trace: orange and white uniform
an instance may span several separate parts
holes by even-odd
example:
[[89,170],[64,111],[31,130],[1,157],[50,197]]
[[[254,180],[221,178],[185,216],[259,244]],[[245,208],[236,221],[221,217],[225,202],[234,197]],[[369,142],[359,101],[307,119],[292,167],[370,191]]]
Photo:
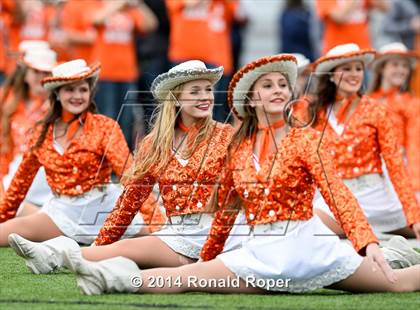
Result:
[[[80,137],[72,141],[68,148],[63,150],[55,140],[53,126],[48,127],[45,140],[41,146],[25,153],[21,163],[3,199],[0,203],[0,221],[3,222],[14,217],[19,206],[23,200],[38,170],[42,165],[45,169],[47,182],[56,196],[43,205],[41,212],[45,212],[65,234],[82,243],[91,243],[102,225],[104,218],[112,209],[121,192],[120,188],[116,185],[110,184],[112,170],[120,177],[132,161],[129,150],[123,135],[117,123],[111,119],[101,115],[88,113]],[[160,216],[158,210],[147,210],[143,207],[141,211],[145,222],[150,221],[153,215]],[[30,145],[32,146],[36,143],[39,132],[35,131],[32,137]],[[136,234],[141,226],[136,227],[132,225],[129,233]],[[143,219],[138,218],[132,223],[141,224]],[[153,203],[144,206],[152,207]]]
[[392,89],[388,91],[379,90],[370,94],[370,97],[374,98],[384,103],[389,110],[389,115],[396,131],[399,145],[403,147],[407,161],[408,173],[414,189],[416,192],[420,192],[420,142],[418,136],[420,129],[420,99],[407,92],[401,93]]
[[[30,131],[35,124],[45,116],[49,106],[49,101],[45,100],[41,97],[32,97],[27,100],[22,100],[18,103],[15,111],[10,117],[8,126],[4,123],[6,119],[1,119],[2,127],[0,131],[5,130],[6,132],[1,134],[0,141],[0,164],[1,170],[0,174],[2,186],[7,189],[22,160],[23,154],[29,150],[29,143]],[[46,181],[44,168],[42,166],[39,170],[24,200],[33,205],[40,206],[52,197],[52,192]],[[4,108],[6,112],[7,106],[14,100],[13,96],[14,92],[11,90],[11,94],[7,97]]]
[[[337,174],[330,154],[319,146],[320,135],[313,129],[293,129],[278,143],[278,152],[269,156],[264,162],[258,163],[253,153],[253,138],[245,138],[234,151],[223,175],[218,190],[218,209],[208,238],[200,255],[203,260],[207,261],[217,257],[235,274],[245,280],[250,278],[263,280],[274,279],[285,279],[291,277],[291,281],[287,287],[272,286],[263,288],[270,290],[298,292],[316,289],[339,281],[351,275],[359,266],[362,259],[354,250],[361,251],[369,244],[377,240],[356,200]],[[229,205],[239,197],[252,233],[241,249],[220,254],[224,248],[224,243],[234,223],[238,210],[232,210]],[[317,186],[355,248],[341,242],[313,213],[312,203]]]
[[[315,128],[322,131],[325,126],[322,144],[328,148],[333,156],[339,174],[356,197],[374,229],[381,232],[391,231],[411,225],[420,221],[420,208],[417,202],[403,162],[403,157],[398,138],[386,106],[367,96],[363,96],[358,105],[349,118],[344,124],[339,125],[333,112],[320,111]],[[386,165],[391,180],[400,201],[397,201],[390,193],[383,178],[382,157]],[[326,210],[325,203],[319,198],[315,203],[315,207]]]
[[[155,234],[175,251],[191,258],[197,258],[208,233],[213,215],[205,213],[205,209],[212,192],[214,185],[217,181],[225,161],[226,152],[234,130],[231,126],[215,122],[215,126],[198,146],[187,162],[174,155],[164,170],[160,173],[151,168],[147,174],[140,180],[136,180],[125,184],[124,191],[112,213],[108,217],[95,242],[96,245],[103,245],[112,243],[120,239],[124,232],[126,226],[141,207],[152,190],[154,184],[158,183],[163,202],[170,225]],[[229,243],[234,245],[236,239]]]

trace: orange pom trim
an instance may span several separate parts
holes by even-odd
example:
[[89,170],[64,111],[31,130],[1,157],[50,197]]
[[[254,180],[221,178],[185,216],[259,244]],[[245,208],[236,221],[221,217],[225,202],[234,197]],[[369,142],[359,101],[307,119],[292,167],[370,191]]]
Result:
[[414,51],[409,51],[405,52],[399,51],[393,51],[392,50],[382,53],[377,53],[375,60],[378,60],[386,56],[395,56],[411,58],[416,58],[416,59],[420,58],[420,55]]
[[329,61],[340,59],[350,58],[367,54],[376,54],[376,51],[373,49],[365,49],[355,52],[346,53],[341,55],[333,56],[328,56],[326,55],[321,57],[316,61],[314,63],[314,71],[318,65],[324,62]]
[[69,82],[82,80],[87,78],[97,71],[101,68],[101,64],[100,63],[96,63],[91,66],[89,71],[76,75],[68,77],[52,77],[54,76],[44,78],[41,82],[41,83],[44,87],[45,84],[56,82]]

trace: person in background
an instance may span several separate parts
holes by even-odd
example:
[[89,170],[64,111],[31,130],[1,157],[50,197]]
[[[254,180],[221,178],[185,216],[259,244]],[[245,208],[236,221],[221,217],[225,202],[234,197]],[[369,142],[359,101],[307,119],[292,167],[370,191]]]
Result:
[[204,62],[209,67],[224,66],[224,75],[215,90],[215,99],[214,116],[215,120],[222,122],[226,122],[230,114],[226,101],[226,92],[230,76],[233,70],[232,47],[231,36],[232,24],[235,19],[240,20],[244,19],[239,10],[239,5],[237,0],[184,0],[176,1],[166,0],[170,22],[170,34],[169,59],[172,64],[176,64],[189,59],[199,59]]
[[138,88],[141,92],[134,96],[129,98],[130,102],[136,103],[138,106],[134,108],[134,114],[136,121],[136,141],[144,137],[145,134],[149,133],[152,127],[151,121],[153,112],[156,107],[153,96],[149,91],[153,80],[160,74],[167,71],[169,68],[168,54],[169,38],[169,21],[166,7],[165,0],[144,0],[146,5],[148,5],[158,19],[158,26],[157,30],[146,35],[141,36],[137,36],[137,56],[140,68],[140,77],[138,81]]
[[[41,82],[43,78],[50,75],[53,68],[56,64],[56,53],[49,48],[48,41],[22,41],[19,46],[21,56],[14,70],[5,81],[0,100],[0,181],[3,188],[7,190],[22,160],[23,155],[29,150],[29,134],[32,127],[44,117],[50,105],[47,92],[42,86]],[[47,200],[52,197],[52,192],[46,181],[45,171],[42,167],[37,174],[35,179],[17,213],[18,216],[24,216],[38,211],[40,206]]]
[[101,62],[102,66],[101,76],[98,85],[99,92],[96,97],[99,112],[108,116],[118,121],[123,131],[129,146],[133,147],[133,116],[132,107],[124,105],[127,94],[130,90],[134,90],[139,74],[135,43],[136,32],[144,34],[157,30],[158,24],[156,17],[146,4],[141,0],[134,1],[130,0],[112,1],[96,0],[82,15],[86,28],[94,27],[96,35],[92,49],[91,59]]
[[398,1],[391,1],[391,7],[384,19],[382,24],[383,30],[387,35],[391,36],[392,41],[402,42],[407,48],[413,50],[415,47],[415,36],[420,34],[420,15],[419,2],[410,0],[400,0]]
[[398,142],[403,150],[406,161],[410,179],[420,202],[420,141],[418,136],[420,132],[420,101],[419,97],[415,96],[411,89],[411,81],[419,55],[412,51],[409,51],[403,43],[396,42],[385,45],[380,49],[371,67],[371,83],[369,89],[369,95],[387,106],[390,112],[390,116],[398,137]]
[[[420,207],[417,201],[406,170],[392,119],[385,105],[380,104],[374,99],[361,93],[361,89],[366,65],[374,59],[375,52],[370,49],[360,49],[358,45],[351,43],[336,46],[325,55],[316,61],[314,70],[320,77],[317,85],[315,106],[316,120],[312,127],[323,133],[322,145],[333,155],[338,174],[357,199],[373,229],[378,232],[389,232],[409,237],[420,239]],[[398,201],[393,197],[388,190],[382,167],[382,157],[384,161],[394,188],[398,195]],[[314,201],[314,206],[321,217],[327,222],[328,218],[324,218],[325,212],[332,215],[323,198]],[[335,232],[341,234],[343,229],[338,228]]]
[[312,62],[319,56],[319,31],[318,22],[316,19],[315,12],[313,12],[305,5],[303,0],[287,0],[286,5],[280,17],[281,45],[281,50],[285,53],[297,53],[302,54]]
[[317,12],[319,17],[324,24],[323,42],[321,55],[323,55],[332,48],[338,45],[353,42],[358,45],[363,49],[372,47],[369,35],[368,18],[369,11],[373,9],[378,9],[386,12],[389,8],[389,1],[385,0],[317,0],[316,5]]

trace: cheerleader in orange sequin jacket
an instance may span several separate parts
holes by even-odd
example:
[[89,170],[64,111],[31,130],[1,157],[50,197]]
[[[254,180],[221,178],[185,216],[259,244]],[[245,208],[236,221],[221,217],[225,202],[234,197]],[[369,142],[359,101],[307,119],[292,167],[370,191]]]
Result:
[[[393,272],[385,262],[377,245],[377,240],[355,199],[336,173],[330,155],[318,147],[320,135],[312,129],[288,129],[282,116],[287,114],[287,104],[291,98],[297,75],[296,60],[292,55],[282,54],[257,60],[247,65],[234,75],[229,88],[229,102],[242,120],[241,127],[234,137],[228,153],[227,162],[216,193],[209,205],[217,210],[210,233],[200,255],[204,261],[176,268],[162,268],[141,270],[131,259],[120,257],[92,262],[70,253],[68,257],[72,271],[76,273],[78,285],[85,294],[97,294],[117,292],[158,293],[170,293],[192,291],[235,293],[260,293],[268,290],[275,291],[303,292],[330,285],[339,289],[365,291],[382,291],[415,290],[420,288],[416,272],[420,272],[420,265]],[[312,202],[315,186],[319,187],[356,249],[360,251],[366,251],[367,257],[363,258],[349,245],[340,241],[312,212]],[[227,248],[225,243],[232,228],[241,205],[245,210],[247,223],[251,229],[251,235],[242,241],[242,248],[220,253]],[[155,286],[151,281],[158,277],[177,281]],[[143,285],[134,287],[129,280],[134,278]],[[378,262],[382,271],[373,271]]]
[[[196,60],[183,63],[158,76],[152,84],[152,92],[159,103],[154,125],[150,134],[139,144],[132,168],[124,182],[124,190],[111,214],[107,218],[95,241],[95,247],[86,247],[81,250],[77,245],[71,245],[61,252],[62,245],[51,246],[60,242],[53,239],[44,244],[37,244],[29,247],[28,253],[38,252],[37,259],[27,255],[27,260],[30,264],[54,266],[54,259],[48,262],[48,258],[41,261],[40,257],[53,257],[47,254],[53,249],[61,258],[63,253],[75,248],[85,259],[96,260],[123,255],[122,256],[133,258],[138,265],[146,267],[161,266],[176,266],[195,261],[209,232],[213,216],[205,212],[207,203],[224,164],[226,152],[233,133],[233,127],[212,120],[212,111],[214,103],[213,86],[222,76],[223,67],[208,70],[202,62]],[[160,231],[148,236],[124,240],[120,240],[136,213],[141,209],[157,182],[169,224]],[[228,242],[228,249],[239,246],[242,236],[233,236]],[[21,247],[29,244],[22,238],[18,240]],[[51,269],[40,267],[43,271]]]
[[[329,148],[331,153],[334,157],[338,172],[358,200],[374,230],[381,232],[390,232],[394,231],[405,236],[414,236],[413,229],[418,239],[420,236],[420,208],[417,202],[405,169],[402,154],[397,140],[397,136],[386,106],[369,97],[360,95],[364,74],[364,66],[374,59],[374,52],[370,50],[360,50],[358,46],[354,44],[339,45],[316,62],[315,72],[321,76],[318,84],[316,109],[318,113],[315,128],[323,133],[322,144]],[[394,188],[398,195],[399,201],[391,195],[383,174],[382,165],[382,157],[385,163]],[[319,211],[320,216],[332,215],[322,198],[318,198],[314,205]]]
[[370,90],[369,88],[370,96],[385,104],[389,111],[391,120],[397,133],[399,145],[403,148],[409,175],[414,188],[420,202],[420,140],[418,136],[420,132],[420,99],[413,94],[410,89],[411,77],[415,69],[418,57],[416,53],[410,51],[401,43],[390,43],[382,47],[376,57],[372,64],[372,72]]
[[[50,75],[52,69],[56,64],[56,53],[48,48],[48,41],[22,41],[19,46],[19,50],[22,54],[14,70],[4,83],[0,100],[0,199],[4,193],[1,189],[7,190],[14,175],[22,160],[22,156],[29,148],[28,139],[30,129],[44,117],[50,105],[47,99],[48,93],[42,86],[41,79]],[[44,168],[40,168],[26,196],[24,201],[18,211],[17,216],[24,216],[38,211],[40,206],[52,197],[52,192],[46,181]]]
[[[126,142],[117,123],[111,119],[95,113],[95,106],[92,100],[100,65],[88,67],[84,60],[75,60],[59,65],[53,69],[53,76],[43,80],[44,87],[51,92],[50,99],[53,103],[45,119],[34,129],[30,144],[30,149],[24,155],[21,163],[4,197],[0,202],[0,223],[0,246],[6,245],[9,234],[17,233],[30,240],[43,241],[63,234],[81,243],[91,244],[105,220],[105,215],[111,211],[121,191],[118,185],[110,184],[112,171],[121,176],[125,168],[132,159]],[[54,197],[44,202],[40,212],[25,217],[15,218],[16,212],[33,181],[36,174],[40,167],[44,167],[48,183],[54,193]],[[142,223],[143,219],[138,215],[130,228],[129,234],[137,234],[140,228],[133,225]],[[142,210],[144,214],[152,214],[147,210]]]

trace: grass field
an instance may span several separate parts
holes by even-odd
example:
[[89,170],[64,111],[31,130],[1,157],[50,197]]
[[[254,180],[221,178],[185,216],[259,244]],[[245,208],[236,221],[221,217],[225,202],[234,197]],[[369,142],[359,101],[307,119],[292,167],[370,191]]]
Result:
[[194,293],[177,295],[146,295],[120,294],[97,296],[85,296],[80,293],[76,285],[75,277],[66,271],[50,275],[33,275],[27,270],[23,259],[15,255],[11,249],[0,248],[0,309],[28,309],[32,310],[41,309],[114,309],[118,308],[131,309],[139,308],[144,309],[163,309],[167,308],[186,309],[319,309],[388,309],[392,310],[399,309],[420,309],[420,293],[392,294],[351,294],[329,290],[319,290],[310,294],[292,295],[288,294],[264,295],[230,295]]

